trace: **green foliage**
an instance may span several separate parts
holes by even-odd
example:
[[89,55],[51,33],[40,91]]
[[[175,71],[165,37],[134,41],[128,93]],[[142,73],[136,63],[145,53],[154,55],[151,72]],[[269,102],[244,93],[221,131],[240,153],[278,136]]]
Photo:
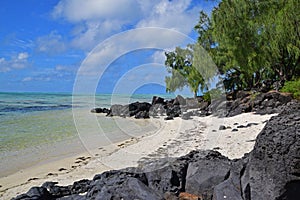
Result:
[[[226,91],[241,90],[249,90],[260,87],[264,80],[279,81],[283,83],[300,77],[300,0],[221,0],[210,16],[201,10],[199,20],[194,29],[199,33],[197,44],[189,45],[186,49],[176,48],[174,52],[165,53],[167,57],[166,64],[172,76],[166,79],[167,86],[173,90],[177,88],[181,88],[187,84],[196,95],[199,88],[203,91],[211,79],[214,75],[213,68],[210,64],[213,60],[222,75]],[[177,71],[183,78],[179,80],[176,73],[173,70]]]
[[284,81],[289,80],[294,76],[299,76],[300,34],[299,28],[300,16],[300,2],[296,0],[224,0],[219,5],[219,7],[213,11],[211,22],[212,37],[218,44],[216,51],[218,52],[214,58],[220,69],[226,73],[226,77],[231,89],[250,89],[260,85],[262,81],[267,79]]
[[221,98],[224,94],[221,92],[223,91],[217,88],[213,88],[215,89],[212,89],[204,93],[203,96],[204,101],[211,102],[212,99],[217,99]]
[[209,102],[211,102],[211,97],[209,92],[205,92],[203,95],[203,97],[204,101]]
[[165,54],[167,58],[165,63],[168,68],[168,72],[171,73],[171,76],[166,77],[165,82],[166,82],[167,92],[173,92],[177,89],[181,89],[185,86],[189,86],[191,90],[196,97],[199,89],[202,91],[207,88],[207,85],[215,73],[215,66],[213,66],[213,62],[209,56],[205,51],[198,43],[194,45],[190,45],[185,49],[177,47],[174,52],[166,52]]
[[293,96],[295,98],[299,100],[300,100],[300,79],[297,80],[284,82],[286,83],[285,84],[283,88],[280,90],[283,92],[291,93]]

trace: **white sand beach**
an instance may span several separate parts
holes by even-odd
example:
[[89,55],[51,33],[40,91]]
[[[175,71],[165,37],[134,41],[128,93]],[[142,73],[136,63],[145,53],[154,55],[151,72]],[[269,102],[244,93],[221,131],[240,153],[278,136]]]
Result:
[[[87,151],[75,156],[70,157],[21,170],[16,173],[0,178],[0,194],[1,199],[9,199],[22,193],[26,192],[33,186],[38,186],[47,181],[57,181],[59,185],[67,185],[72,183],[81,179],[92,179],[94,175],[109,170],[130,167],[134,167],[138,165],[138,161],[164,157],[175,157],[182,156],[193,150],[200,149],[213,149],[232,159],[241,157],[252,150],[255,143],[255,139],[263,128],[265,124],[273,115],[258,115],[251,113],[247,113],[227,118],[220,118],[212,116],[202,117],[191,117],[194,119],[186,120],[178,118],[166,122],[163,117],[146,119],[157,125],[157,130],[150,132],[143,136],[135,137],[125,141],[107,146]],[[218,130],[221,125],[225,126],[226,130]],[[140,119],[129,119],[132,120],[137,120],[137,123],[141,123]],[[236,127],[241,125],[245,127],[239,128]],[[231,131],[236,128],[239,131]]]

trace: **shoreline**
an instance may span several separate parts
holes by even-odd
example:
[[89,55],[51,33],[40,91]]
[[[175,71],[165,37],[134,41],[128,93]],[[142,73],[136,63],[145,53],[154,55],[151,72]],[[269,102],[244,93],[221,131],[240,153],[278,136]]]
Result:
[[[59,185],[68,185],[81,179],[92,179],[94,175],[113,169],[120,169],[128,167],[135,167],[156,159],[164,157],[178,157],[186,154],[195,149],[210,149],[218,151],[231,159],[238,158],[251,151],[254,145],[256,137],[264,126],[266,121],[276,114],[270,115],[258,115],[251,113],[246,113],[232,117],[224,118],[220,118],[212,116],[202,117],[195,117],[189,120],[184,120],[180,118],[176,118],[171,121],[165,121],[162,117],[153,120],[161,125],[158,130],[135,139],[131,139],[116,143],[112,145],[93,150],[92,152],[87,152],[72,156],[46,164],[29,168],[8,176],[0,178],[0,195],[4,198],[11,198],[27,191],[33,186],[38,186],[47,181],[57,181]],[[231,131],[238,126],[246,126],[235,132]],[[218,130],[221,125],[227,127],[231,127],[224,130]],[[250,122],[256,125],[246,127]]]

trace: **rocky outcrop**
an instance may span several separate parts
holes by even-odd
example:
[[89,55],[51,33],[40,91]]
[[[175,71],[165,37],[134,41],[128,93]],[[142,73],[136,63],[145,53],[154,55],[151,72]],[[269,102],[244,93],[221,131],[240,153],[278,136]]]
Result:
[[95,108],[90,111],[93,113],[106,113],[107,116],[134,117],[138,119],[145,118],[153,117],[165,115],[168,116],[164,119],[169,120],[178,117],[182,116],[183,112],[189,109],[196,108],[206,108],[209,104],[208,102],[204,102],[201,98],[197,99],[193,98],[185,98],[179,95],[174,99],[166,100],[163,98],[155,96],[152,99],[152,103],[142,102],[138,102],[132,103],[125,105],[120,105],[118,104],[112,105],[110,109],[104,108]]
[[[165,119],[170,120],[176,117],[181,117],[184,119],[189,119],[193,116],[207,116],[212,114],[218,116],[224,116],[231,117],[242,113],[253,112],[260,114],[267,114],[278,113],[282,111],[285,105],[292,101],[292,97],[290,95],[274,91],[272,91],[265,93],[254,93],[247,91],[239,91],[235,93],[227,95],[227,99],[214,99],[210,102],[204,101],[203,97],[191,98],[185,98],[179,95],[174,99],[166,100],[163,98],[155,96],[152,99],[152,103],[141,102],[137,102],[126,105],[112,105],[110,109],[104,108],[95,108],[90,111],[94,113],[105,113],[109,116],[132,117],[139,119],[160,116],[166,116]],[[191,112],[190,109],[194,109]]]
[[255,146],[249,157],[249,161],[245,169],[245,172],[241,179],[243,195],[244,199],[248,200],[253,199],[296,199],[294,195],[296,193],[300,198],[300,104],[290,104],[279,116],[273,117],[258,136]]
[[82,180],[68,186],[59,186],[54,182],[47,182],[40,187],[33,187],[26,193],[14,198],[15,200],[28,199],[104,199],[122,199],[126,200],[137,199],[186,199],[219,200],[223,199],[238,200],[258,200],[262,199],[275,200],[294,200],[299,199],[300,193],[300,103],[292,102],[285,106],[285,110],[277,116],[272,117],[258,136],[256,140],[254,150],[240,159],[230,160],[219,153],[215,151],[192,151],[188,155],[178,158],[166,158],[151,162],[147,161],[147,163],[140,162],[139,167],[135,168],[129,168],[122,170],[110,171],[97,175],[91,180]]
[[231,101],[227,101],[226,108],[227,112],[226,116],[234,116],[242,113],[251,112],[255,112],[259,114],[267,114],[278,113],[283,110],[282,108],[288,103],[292,101],[292,99],[291,95],[278,92],[274,91],[272,91],[265,93],[256,93],[252,94],[251,92],[243,91],[239,91],[236,95],[236,99]]

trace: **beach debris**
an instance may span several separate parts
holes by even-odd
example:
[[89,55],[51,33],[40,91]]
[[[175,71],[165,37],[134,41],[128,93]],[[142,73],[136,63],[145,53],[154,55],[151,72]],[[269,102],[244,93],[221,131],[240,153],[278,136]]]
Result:
[[61,168],[57,171],[66,171],[68,169],[62,168]]

